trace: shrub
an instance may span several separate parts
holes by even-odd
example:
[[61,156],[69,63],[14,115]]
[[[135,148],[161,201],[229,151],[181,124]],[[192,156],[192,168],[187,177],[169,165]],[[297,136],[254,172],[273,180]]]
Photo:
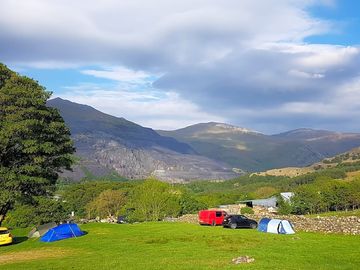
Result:
[[277,199],[278,205],[278,214],[285,215],[287,215],[291,213],[292,211],[292,206],[287,202],[280,196],[277,197],[278,201]]
[[24,205],[16,204],[14,210],[9,212],[4,222],[7,226],[12,227],[22,227],[22,228],[31,226],[38,225],[50,222],[56,222],[58,223],[62,221],[67,220],[69,216],[62,203],[53,199],[49,198],[37,197],[34,205]]
[[181,193],[180,191],[173,188],[170,184],[161,182],[155,179],[149,179],[144,182],[133,189],[131,193],[129,202],[127,206],[129,209],[132,208],[135,210],[129,215],[129,220],[134,221],[157,221],[161,220],[166,217],[171,217],[178,216],[181,211],[181,207],[179,201]]
[[123,208],[126,202],[126,195],[124,191],[118,190],[113,190],[109,189],[104,191],[100,193],[98,197],[89,203],[88,203],[86,207],[88,211],[88,217],[90,218],[98,216],[101,218],[109,217],[110,216],[115,216],[119,214],[121,209]]
[[254,212],[252,208],[248,207],[244,207],[242,208],[241,209],[241,214],[254,214]]

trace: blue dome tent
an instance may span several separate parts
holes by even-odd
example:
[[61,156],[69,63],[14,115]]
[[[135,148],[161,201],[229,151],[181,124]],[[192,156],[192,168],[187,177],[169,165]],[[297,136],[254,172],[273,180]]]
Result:
[[271,233],[280,234],[294,234],[295,232],[292,225],[289,221],[285,220],[275,219],[274,219],[265,218],[261,219],[258,225],[258,231]]
[[43,242],[51,242],[65,239],[84,235],[84,232],[80,230],[80,229],[77,224],[62,224],[58,226],[53,228],[52,228],[45,233],[40,239]]

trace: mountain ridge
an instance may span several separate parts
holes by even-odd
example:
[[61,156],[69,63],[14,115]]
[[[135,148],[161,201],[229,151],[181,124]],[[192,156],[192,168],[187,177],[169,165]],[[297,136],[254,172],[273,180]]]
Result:
[[324,159],[349,150],[360,145],[360,133],[345,133],[305,128],[301,128],[273,135],[266,135],[253,130],[224,123],[215,122],[201,123],[171,131],[155,131],[122,118],[103,113],[87,105],[79,104],[59,98],[48,100],[48,105],[59,109],[60,113],[71,130],[73,139],[78,153],[83,159],[83,163],[96,175],[115,171],[124,177],[133,178],[143,178],[153,175],[167,181],[186,181],[200,179],[227,179],[239,175],[235,173],[266,171],[270,169],[288,167],[305,167]]
[[232,171],[230,167],[225,164],[199,155],[188,145],[170,137],[162,136],[150,128],[146,128],[122,118],[115,117],[101,112],[87,105],[78,104],[61,98],[57,98],[48,101],[48,106],[57,108],[70,129],[76,149],[76,153],[80,158],[80,164],[74,166],[74,173],[66,173],[62,176],[79,180],[87,175],[84,168],[96,177],[116,171],[120,175],[129,178],[146,178],[153,175],[165,181],[185,181],[205,179],[225,179],[232,178],[238,175]]
[[[344,152],[360,145],[360,133],[346,133],[324,130],[319,130],[307,128],[301,128],[271,135],[267,135],[257,132],[238,132],[232,133],[218,130],[218,132],[211,132],[211,127],[223,123],[210,122],[206,123],[197,124],[177,130],[169,131],[158,130],[158,133],[165,136],[170,136],[182,142],[189,144],[196,152],[200,154],[216,160],[222,161],[236,168],[240,168],[249,172],[262,171],[274,168],[288,167],[291,166],[299,167],[307,166],[328,157]],[[235,130],[237,126],[232,126]]]

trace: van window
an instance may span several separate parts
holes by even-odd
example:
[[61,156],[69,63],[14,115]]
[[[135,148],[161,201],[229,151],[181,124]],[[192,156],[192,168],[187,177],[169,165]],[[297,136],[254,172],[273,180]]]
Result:
[[216,212],[216,217],[221,217],[222,216],[222,212]]

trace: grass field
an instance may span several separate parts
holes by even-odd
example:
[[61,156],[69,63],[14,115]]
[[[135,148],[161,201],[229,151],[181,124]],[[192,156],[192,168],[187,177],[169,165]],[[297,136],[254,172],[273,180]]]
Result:
[[[110,224],[88,224],[80,226],[87,234],[81,237],[50,243],[43,243],[35,239],[25,239],[26,230],[14,230],[13,232],[21,242],[13,245],[0,247],[0,269],[130,269],[276,269],[360,269],[360,236],[330,235],[311,233],[298,233],[294,235],[278,235],[262,233],[252,230],[238,230],[224,229],[220,227],[206,227],[190,224],[157,222],[159,223],[144,223],[124,225]],[[235,265],[231,263],[232,258],[246,255],[255,258],[255,262],[244,265]]]
[[305,215],[308,217],[318,217],[316,216],[325,217],[335,216],[338,217],[355,216],[360,217],[360,209],[355,209],[357,210],[341,211],[333,211],[322,213]]

